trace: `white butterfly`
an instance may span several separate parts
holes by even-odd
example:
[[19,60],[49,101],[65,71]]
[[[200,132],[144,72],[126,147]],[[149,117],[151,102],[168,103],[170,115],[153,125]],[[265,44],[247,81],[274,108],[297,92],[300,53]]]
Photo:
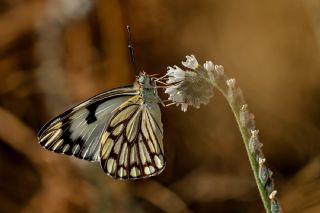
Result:
[[161,114],[159,106],[160,99],[157,94],[154,80],[148,75],[144,73],[140,73],[133,85],[112,89],[96,96],[68,110],[47,123],[41,129],[38,134],[39,143],[48,150],[73,156],[90,161],[99,161],[105,173],[116,179],[134,179],[145,178],[159,174],[165,169],[165,162],[163,144],[163,128],[161,120]]

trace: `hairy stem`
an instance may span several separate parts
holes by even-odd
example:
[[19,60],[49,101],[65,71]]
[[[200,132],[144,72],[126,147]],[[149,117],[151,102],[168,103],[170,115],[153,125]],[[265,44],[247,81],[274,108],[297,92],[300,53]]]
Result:
[[216,88],[221,92],[228,102],[229,105],[234,115],[240,131],[246,151],[250,164],[251,168],[253,172],[256,184],[258,188],[259,192],[261,198],[265,209],[267,213],[271,213],[272,211],[271,212],[270,200],[268,196],[268,192],[267,192],[259,179],[259,165],[255,159],[255,157],[250,153],[249,146],[250,135],[249,134],[246,127],[242,126],[241,122],[240,121],[240,109],[238,105],[229,98],[226,90],[218,85],[219,84],[215,84]]

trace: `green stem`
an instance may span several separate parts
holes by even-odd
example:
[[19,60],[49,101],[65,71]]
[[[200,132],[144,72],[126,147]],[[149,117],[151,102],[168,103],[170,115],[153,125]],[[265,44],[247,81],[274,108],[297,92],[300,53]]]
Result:
[[264,187],[259,179],[259,164],[256,162],[255,158],[250,152],[249,148],[249,144],[250,136],[246,128],[241,125],[240,118],[240,110],[238,106],[229,99],[227,93],[223,88],[218,85],[215,85],[217,89],[221,92],[228,102],[229,105],[234,115],[238,125],[244,143],[248,158],[249,158],[250,165],[253,172],[257,187],[258,187],[259,193],[263,203],[265,209],[267,213],[271,213],[270,198],[269,200],[268,194]]

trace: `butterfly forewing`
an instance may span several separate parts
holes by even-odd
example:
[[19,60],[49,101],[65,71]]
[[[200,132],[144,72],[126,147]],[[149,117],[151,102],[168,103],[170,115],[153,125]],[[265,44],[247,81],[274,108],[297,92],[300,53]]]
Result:
[[101,138],[101,147],[100,151],[101,159],[101,166],[105,172],[114,178],[119,179],[132,179],[145,178],[159,174],[164,169],[165,165],[164,153],[162,144],[163,136],[162,124],[160,117],[160,110],[158,104],[154,103],[145,104],[143,98],[138,95],[131,98],[119,107],[117,111],[112,117],[108,126],[105,130]]
[[117,88],[100,94],[68,110],[47,123],[39,132],[38,135],[39,141],[42,146],[51,151],[75,156],[79,158],[91,161],[96,161],[100,159],[100,139],[103,132],[110,119],[118,107],[132,97],[136,95],[139,92],[130,85],[125,87]]

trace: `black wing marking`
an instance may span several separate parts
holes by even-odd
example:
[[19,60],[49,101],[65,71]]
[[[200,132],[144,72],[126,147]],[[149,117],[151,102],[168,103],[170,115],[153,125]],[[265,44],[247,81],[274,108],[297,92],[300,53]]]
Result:
[[39,143],[48,150],[73,156],[90,161],[99,161],[100,139],[101,135],[105,127],[114,113],[115,109],[119,107],[124,102],[131,97],[137,94],[137,90],[135,90],[132,85],[118,88],[104,92],[66,111],[50,121],[42,127],[38,134]]
[[[143,104],[143,99],[139,96],[134,96],[123,104],[113,116],[110,121],[101,138],[101,148],[100,153],[101,157],[101,166],[106,173],[116,179],[134,179],[145,178],[156,175],[161,173],[165,167],[165,162],[162,142],[163,138],[163,133],[159,107],[156,103],[150,109],[147,105]],[[153,116],[157,113],[157,117]]]

